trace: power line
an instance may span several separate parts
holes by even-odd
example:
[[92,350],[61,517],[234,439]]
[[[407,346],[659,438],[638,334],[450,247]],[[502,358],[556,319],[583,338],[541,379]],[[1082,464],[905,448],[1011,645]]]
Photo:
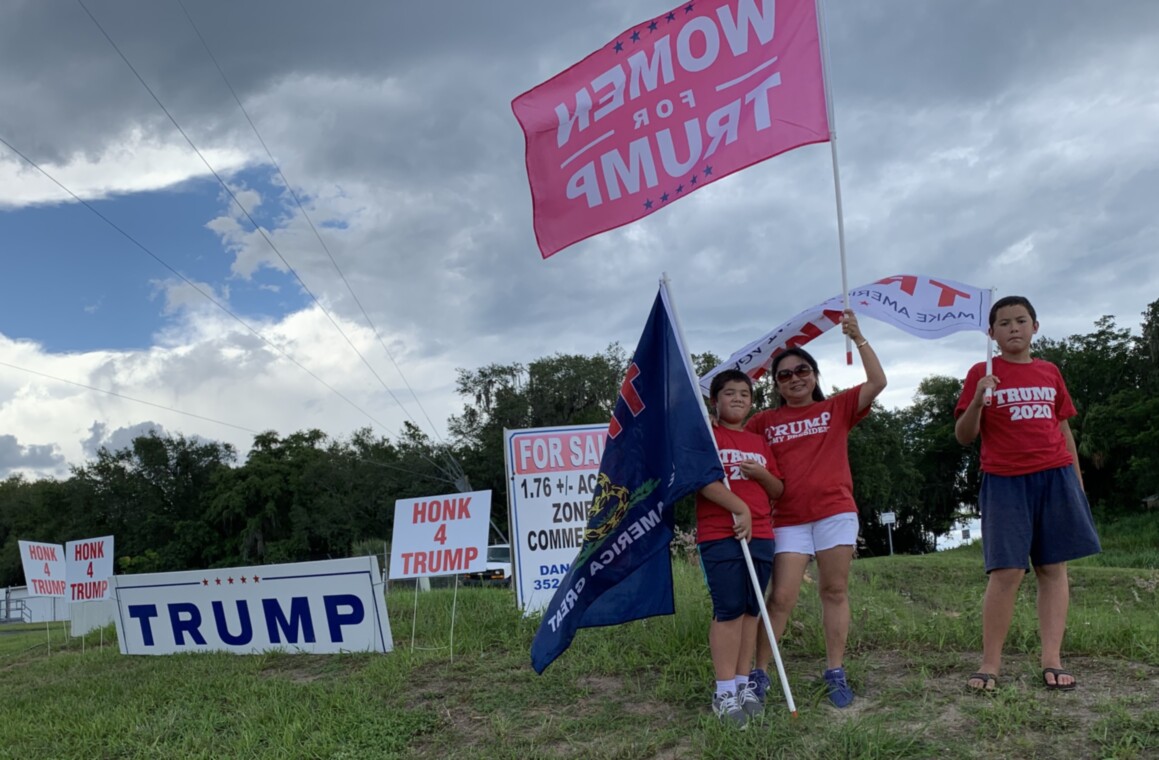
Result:
[[[444,443],[437,429],[392,353],[383,340],[380,332],[351,285],[288,179],[266,143],[212,50],[182,0],[176,1],[197,36],[262,147],[272,165],[277,172],[337,273],[372,330],[381,347],[390,360],[439,442]],[[391,392],[392,397],[405,412],[405,407]]]
[[[76,1],[129,69],[213,176],[279,259],[368,369],[404,413],[410,418],[409,412],[357,347],[284,256],[225,181],[210,163],[111,36],[82,0]],[[457,462],[451,458],[451,471],[465,480],[465,476]]]
[[[0,366],[38,376],[49,380],[82,388],[91,391],[108,395],[127,401],[152,407],[166,411],[235,429],[257,436],[260,432],[235,424],[130,396],[114,391],[63,378],[39,371],[0,361]],[[374,466],[408,473],[414,476],[442,482],[455,482],[440,470],[440,477],[417,471],[413,468],[390,464],[356,455],[352,457],[355,461]],[[437,467],[437,463],[420,454],[419,456]]]
[[198,414],[184,411],[175,408],[125,395],[105,388],[101,388],[62,378],[42,372],[0,361],[0,366],[39,376],[57,382],[75,386],[114,397],[197,419],[232,428],[258,436],[260,432],[239,425],[219,420]]
[[180,272],[87,201],[80,197],[32,159],[0,135],[0,144],[2,144],[59,187],[77,202],[81,204],[132,243],[240,324],[269,347],[288,360],[388,433],[397,434],[324,380],[303,365],[284,350],[268,339],[225,305]]
[[377,380],[408,417],[410,416],[397,397],[362,353],[281,252],[259,223],[255,219],[229,186],[200,150],[106,30],[87,7],[84,0],[76,0],[129,69],[170,121],[250,223],[296,280]]

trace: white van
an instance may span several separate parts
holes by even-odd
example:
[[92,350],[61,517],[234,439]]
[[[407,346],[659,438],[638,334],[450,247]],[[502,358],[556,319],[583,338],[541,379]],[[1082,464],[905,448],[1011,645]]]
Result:
[[512,570],[512,563],[511,548],[509,544],[489,545],[487,550],[486,569],[481,572],[464,574],[463,579],[465,585],[482,585],[507,587],[511,586]]

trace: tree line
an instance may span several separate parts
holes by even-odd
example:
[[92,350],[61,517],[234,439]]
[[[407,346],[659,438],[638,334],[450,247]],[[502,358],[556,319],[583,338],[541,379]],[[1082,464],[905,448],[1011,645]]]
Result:
[[[395,499],[462,491],[492,489],[494,532],[507,532],[507,482],[504,469],[503,430],[608,422],[630,357],[615,343],[596,355],[554,355],[523,364],[492,365],[458,372],[456,388],[464,407],[448,421],[449,441],[436,443],[409,422],[395,439],[374,436],[368,428],[340,440],[318,430],[257,435],[243,463],[229,444],[181,436],[143,435],[121,450],[100,449],[94,460],[72,467],[68,478],[32,480],[16,475],[0,482],[0,587],[22,582],[17,539],[57,542],[111,534],[116,537],[117,572],[148,572],[322,559],[377,551],[391,534]],[[1034,341],[1034,354],[1059,365],[1079,413],[1072,421],[1086,488],[1097,519],[1107,520],[1136,510],[1159,492],[1159,299],[1146,309],[1138,336],[1103,316],[1088,334]],[[953,437],[953,410],[961,388],[961,378],[932,376],[921,381],[910,406],[890,411],[879,406],[850,435],[850,460],[862,522],[863,555],[885,553],[888,539],[879,514],[894,511],[893,547],[900,554],[932,551],[934,538],[975,507],[979,476],[977,445],[962,448]],[[686,528],[695,523],[691,498],[677,505],[677,523]],[[692,357],[700,374],[719,364],[719,358],[705,353]],[[756,408],[765,405],[769,389],[763,380],[757,387]]]

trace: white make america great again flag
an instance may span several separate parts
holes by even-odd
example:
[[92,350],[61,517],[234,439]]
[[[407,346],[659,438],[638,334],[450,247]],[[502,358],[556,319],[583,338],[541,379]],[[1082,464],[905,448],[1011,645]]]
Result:
[[[946,279],[917,275],[895,275],[849,290],[849,305],[857,314],[886,322],[920,338],[933,339],[966,330],[987,331],[991,291]],[[728,359],[700,379],[701,390],[707,397],[712,378],[725,369],[739,369],[757,380],[768,370],[774,357],[785,349],[806,344],[840,322],[843,308],[843,297],[837,295],[796,315],[763,336],[733,353]]]

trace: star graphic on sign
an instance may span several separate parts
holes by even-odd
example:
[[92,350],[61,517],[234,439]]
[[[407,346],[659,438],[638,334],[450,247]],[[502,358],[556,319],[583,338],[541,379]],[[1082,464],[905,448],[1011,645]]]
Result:
[[618,41],[615,42],[614,48],[615,52],[622,52],[623,48],[623,46],[622,42]]
[[253,582],[255,583],[259,583],[260,581],[259,577],[257,576],[253,576]]
[[693,9],[694,4],[693,3],[689,3],[684,9],[685,13],[691,13]]
[[695,174],[690,177],[689,182],[691,185],[695,185],[697,181],[697,177]]
[[648,26],[649,30],[653,32],[657,30],[658,26],[658,24],[654,19]]
[[245,576],[241,576],[240,578],[240,582],[244,585],[247,581]]
[[870,305],[868,301],[863,300],[863,301],[860,302],[860,305],[867,306],[869,306]]
[[679,194],[683,192],[683,186],[682,184],[677,186],[676,190],[677,194]]
[[221,580],[220,578],[216,578],[215,581],[216,585],[221,585]]
[[208,579],[203,579],[202,584],[204,586],[208,586],[209,584],[209,583]]
[[664,192],[660,197],[662,203],[666,203],[668,201],[669,197],[668,193]]
[[672,22],[674,21],[676,17],[674,12],[670,12],[666,17],[667,21],[671,23]]
[[703,171],[704,175],[708,176],[712,174],[712,166],[710,165],[706,165]]
[[633,31],[632,35],[631,36],[631,40],[634,42],[638,42],[640,39],[640,35],[639,31]]
[[227,578],[228,584],[232,585],[234,583],[234,579],[233,577],[229,577]]
[[649,209],[650,210],[653,206],[653,202],[651,199],[647,199],[644,204],[643,203],[645,209]]

